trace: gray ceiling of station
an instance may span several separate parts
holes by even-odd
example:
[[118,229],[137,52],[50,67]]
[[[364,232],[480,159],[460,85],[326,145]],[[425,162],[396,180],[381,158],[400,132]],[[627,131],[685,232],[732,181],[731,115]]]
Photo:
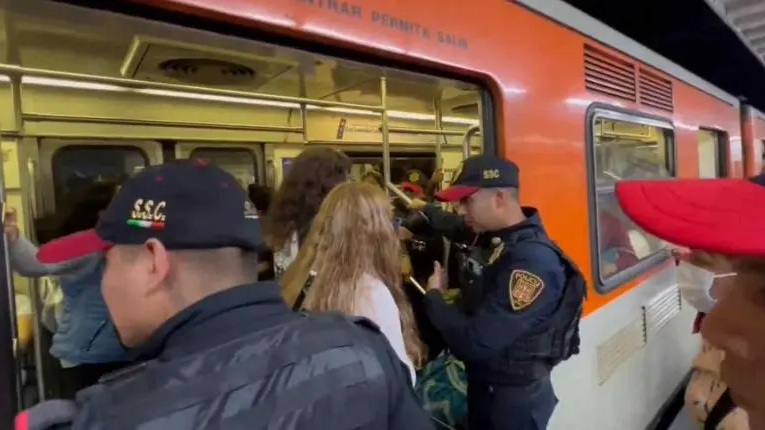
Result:
[[706,0],[710,5],[735,30],[739,33],[740,37],[747,43],[752,51],[757,54],[762,61],[765,61],[765,0]]

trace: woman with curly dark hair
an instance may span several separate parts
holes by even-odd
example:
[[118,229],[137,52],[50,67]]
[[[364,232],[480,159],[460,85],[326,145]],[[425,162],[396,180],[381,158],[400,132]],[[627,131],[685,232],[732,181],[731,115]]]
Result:
[[274,196],[270,207],[262,223],[267,244],[274,252],[274,266],[277,278],[285,270],[297,255],[298,249],[305,237],[313,219],[327,194],[337,185],[350,179],[351,160],[344,153],[331,148],[318,147],[305,150],[293,160],[291,167]]

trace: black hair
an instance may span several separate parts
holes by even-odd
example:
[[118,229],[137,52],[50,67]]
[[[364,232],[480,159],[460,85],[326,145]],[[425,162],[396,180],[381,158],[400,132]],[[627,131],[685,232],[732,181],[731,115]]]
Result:
[[248,185],[248,195],[250,200],[261,214],[265,214],[269,209],[274,194],[271,188],[263,185],[255,184]]

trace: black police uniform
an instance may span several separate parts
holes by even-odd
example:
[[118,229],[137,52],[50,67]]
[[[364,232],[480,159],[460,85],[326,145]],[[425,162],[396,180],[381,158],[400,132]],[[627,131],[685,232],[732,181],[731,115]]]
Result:
[[[523,208],[525,221],[503,229],[482,234],[488,241],[492,255],[481,272],[480,303],[470,316],[445,302],[439,291],[429,291],[426,296],[426,305],[429,317],[454,355],[465,362],[468,379],[468,417],[470,429],[491,430],[520,430],[545,429],[557,403],[550,378],[551,369],[561,361],[578,352],[578,327],[585,290],[584,280],[577,268],[546,235],[537,211],[532,208]],[[439,199],[451,201],[464,199],[481,188],[518,188],[518,169],[514,164],[493,156],[477,156],[466,159],[461,173],[452,186],[437,195]],[[424,212],[447,237],[464,240],[471,235],[465,225],[454,216],[434,207],[427,207]]]
[[[138,351],[145,362],[101,379],[98,384],[79,392],[76,402],[45,402],[21,414],[18,421],[30,430],[64,428],[75,430],[256,429],[431,429],[432,421],[421,408],[411,388],[408,373],[378,328],[366,319],[331,314],[310,316],[292,312],[282,300],[277,283],[260,282],[233,287],[211,295],[183,310],[164,323]],[[41,247],[40,260],[54,261],[74,257],[73,252],[85,253],[107,249],[110,245],[139,244],[155,237],[171,250],[237,247],[254,252],[262,248],[258,219],[243,190],[232,176],[216,167],[176,162],[144,169],[125,184],[113,200],[95,231],[58,240]],[[155,221],[145,223],[150,215]]]

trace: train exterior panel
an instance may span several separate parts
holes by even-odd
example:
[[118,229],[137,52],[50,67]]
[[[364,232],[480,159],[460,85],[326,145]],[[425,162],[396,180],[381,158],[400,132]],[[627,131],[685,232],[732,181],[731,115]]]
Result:
[[[718,131],[724,168],[719,172],[732,176],[744,176],[738,101],[673,64],[559,1],[484,2],[480,7],[456,2],[406,4],[378,1],[360,3],[302,0],[287,4],[232,0],[205,5],[191,0],[145,0],[155,6],[248,26],[256,26],[300,38],[317,38],[324,43],[366,50],[410,65],[427,64],[478,79],[490,89],[497,107],[496,125],[503,155],[521,165],[523,202],[539,207],[550,234],[573,256],[588,276],[592,287],[586,305],[587,316],[582,324],[584,352],[555,371],[555,383],[561,402],[550,428],[644,428],[682,380],[699,343],[689,334],[693,311],[680,302],[670,261],[659,258],[622,278],[623,282],[603,288],[596,266],[596,253],[593,181],[588,169],[592,136],[588,136],[588,110],[596,102],[629,118],[665,119],[671,126],[674,143],[673,177],[695,177],[700,175],[699,129]],[[585,79],[588,48],[612,60],[610,72],[619,76],[618,65],[626,65],[636,74],[645,73],[669,91],[669,104],[644,99],[639,88],[635,94],[593,92]],[[671,302],[677,302],[670,312],[655,310]]]
[[[438,164],[455,170],[464,153],[460,148],[467,127],[481,124],[484,147],[520,164],[523,203],[538,207],[550,235],[576,260],[590,284],[582,326],[582,353],[555,369],[553,377],[559,401],[550,429],[645,429],[682,381],[700,342],[690,332],[694,311],[681,300],[665,245],[629,225],[625,227],[636,262],[624,267],[610,267],[600,243],[605,234],[600,214],[620,216],[609,200],[612,180],[640,175],[661,177],[740,176],[759,169],[761,157],[746,156],[765,139],[765,120],[752,120],[747,138],[738,100],[562,2],[554,0],[488,1],[478,6],[458,1],[405,3],[380,0],[358,2],[334,0],[255,1],[141,0],[142,4],[179,16],[186,13],[203,19],[217,30],[236,25],[236,37],[36,0],[10,8],[23,13],[56,16],[62,29],[68,21],[133,36],[132,53],[155,38],[174,41],[178,50],[202,45],[216,52],[269,52],[269,56],[303,64],[312,56],[282,47],[262,47],[245,39],[249,29],[315,44],[316,51],[337,47],[371,56],[402,71],[414,70],[457,77],[490,93],[493,110],[478,108],[474,116],[442,118],[443,136],[411,131],[423,125],[423,117],[391,114],[389,138],[381,137],[377,117],[341,108],[314,109],[251,103],[238,93],[169,99],[171,89],[129,90],[136,82],[111,80],[84,87],[38,77],[0,87],[5,185],[28,220],[57,209],[55,157],[81,147],[127,147],[144,154],[131,165],[132,170],[167,159],[206,155],[229,165],[242,182],[278,182],[289,160],[309,144],[328,144],[357,153],[378,152],[386,138],[391,150],[409,154],[432,153],[439,138]],[[74,48],[55,51],[52,41],[36,54],[37,68],[76,67],[79,74],[96,74],[132,63],[111,51],[123,52],[126,46],[95,46],[87,67],[77,62]],[[393,81],[400,71],[386,71],[382,75]],[[459,104],[458,96],[445,103]]]

